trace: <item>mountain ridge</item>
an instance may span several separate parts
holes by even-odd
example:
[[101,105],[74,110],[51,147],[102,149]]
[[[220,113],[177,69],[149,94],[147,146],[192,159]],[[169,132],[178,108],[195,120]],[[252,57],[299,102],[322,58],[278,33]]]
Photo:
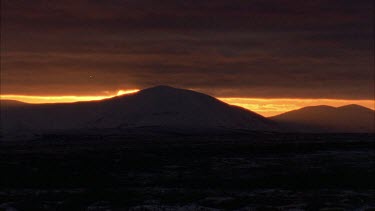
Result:
[[[371,133],[375,132],[374,124],[375,126],[375,111],[371,109],[355,104],[351,104],[337,107],[323,105],[317,106],[310,106],[295,110],[287,112],[269,118],[281,124],[286,124],[293,125],[296,130],[308,130],[307,128],[320,131],[319,130],[327,132],[350,132]],[[299,128],[298,126],[303,126]]]
[[241,107],[228,104],[206,94],[190,90],[176,88],[164,85],[147,88],[134,93],[96,101],[85,101],[70,103],[42,104],[31,104],[9,100],[1,100],[2,123],[1,128],[2,132],[21,132],[26,131],[36,133],[48,131],[106,129],[147,128],[145,127],[166,128],[187,131],[199,130],[203,131],[224,130],[239,130],[285,132],[374,132],[375,111],[359,105],[353,104],[337,107],[323,105],[306,107],[288,112],[272,117],[266,118],[256,113]]
[[224,128],[233,129],[243,129],[259,131],[269,131],[274,130],[278,127],[271,121],[260,115],[245,109],[227,104],[215,98],[205,94],[189,90],[180,89],[167,86],[158,86],[145,89],[133,94],[119,96],[101,101],[92,101],[71,103],[43,104],[10,109],[2,108],[2,128],[8,131],[31,131],[35,132],[57,130],[87,129],[94,128],[100,129],[115,128],[125,128],[149,126],[161,127],[180,128],[220,129]]

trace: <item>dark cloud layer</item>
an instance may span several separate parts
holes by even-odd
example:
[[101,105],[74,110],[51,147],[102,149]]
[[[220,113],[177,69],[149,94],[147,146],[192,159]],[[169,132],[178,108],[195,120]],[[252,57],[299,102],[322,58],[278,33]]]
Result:
[[373,0],[311,0],[307,1],[293,0],[215,0],[209,1],[187,0],[183,1],[117,0],[68,0],[64,1],[38,0],[1,0],[1,94],[96,94],[102,91],[129,88],[141,88],[161,84],[167,84],[180,87],[197,89],[217,96],[334,98],[353,99],[373,99],[374,95],[374,20],[373,15],[374,9]]

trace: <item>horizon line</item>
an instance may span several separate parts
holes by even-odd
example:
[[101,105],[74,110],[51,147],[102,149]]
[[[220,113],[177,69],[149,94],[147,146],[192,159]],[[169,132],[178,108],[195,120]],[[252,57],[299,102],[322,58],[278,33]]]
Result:
[[[370,109],[375,110],[375,100],[356,100],[340,99],[318,98],[267,98],[235,97],[214,97],[217,99],[231,105],[239,106],[267,117],[273,116],[290,111],[299,109],[304,107],[324,105],[338,107],[352,104],[356,104]],[[27,95],[16,95],[14,94],[0,95],[0,100],[12,100],[19,101],[23,103],[34,104],[49,104],[68,103],[83,102],[98,101],[136,93],[140,91],[140,89],[130,89],[122,90],[122,89],[115,92],[117,94],[103,95],[61,95],[49,96]]]

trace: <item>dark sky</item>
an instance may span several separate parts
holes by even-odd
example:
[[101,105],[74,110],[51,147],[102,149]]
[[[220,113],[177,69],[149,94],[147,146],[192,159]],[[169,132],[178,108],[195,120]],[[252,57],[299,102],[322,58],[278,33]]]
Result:
[[366,99],[373,99],[374,95],[374,6],[372,0],[216,0],[209,1],[177,0],[154,1],[146,0],[73,0],[60,1],[42,0],[1,0],[1,94],[60,95],[75,95],[99,94],[107,90],[141,88],[162,84],[195,89],[220,97],[305,98]]

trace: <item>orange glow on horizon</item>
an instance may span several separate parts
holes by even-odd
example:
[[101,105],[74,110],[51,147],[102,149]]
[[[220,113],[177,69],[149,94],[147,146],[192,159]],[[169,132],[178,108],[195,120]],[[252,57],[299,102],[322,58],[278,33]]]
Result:
[[122,95],[135,93],[141,90],[137,89],[132,89],[130,90],[120,90],[118,91],[116,96],[121,96]]
[[297,99],[289,98],[272,98],[268,99],[260,98],[217,98],[220,100],[230,104],[239,106],[255,112],[267,117],[273,116],[293,110],[299,109],[308,106],[326,105],[336,107],[338,107],[350,104],[356,104],[375,110],[375,100],[356,100],[334,99],[309,99],[295,98]]
[[132,89],[130,90],[120,90],[114,95],[89,96],[42,96],[20,95],[1,95],[0,98],[3,100],[15,100],[27,103],[35,104],[50,103],[69,103],[83,101],[93,101],[106,99],[118,96],[135,93],[139,91],[139,89]]
[[[239,106],[260,114],[267,117],[272,116],[293,110],[308,106],[325,105],[336,107],[342,106],[350,104],[356,104],[375,110],[375,101],[371,100],[353,100],[331,99],[305,99],[299,98],[295,99],[291,98],[234,98],[227,97],[223,98],[217,98],[226,103],[233,105]],[[127,90],[118,90],[116,94],[109,95],[89,96],[41,96],[19,95],[0,95],[0,98],[4,100],[15,100],[27,103],[37,104],[46,103],[68,103],[82,101],[90,101],[101,100],[123,95],[135,93],[139,91],[139,89],[131,89]]]

